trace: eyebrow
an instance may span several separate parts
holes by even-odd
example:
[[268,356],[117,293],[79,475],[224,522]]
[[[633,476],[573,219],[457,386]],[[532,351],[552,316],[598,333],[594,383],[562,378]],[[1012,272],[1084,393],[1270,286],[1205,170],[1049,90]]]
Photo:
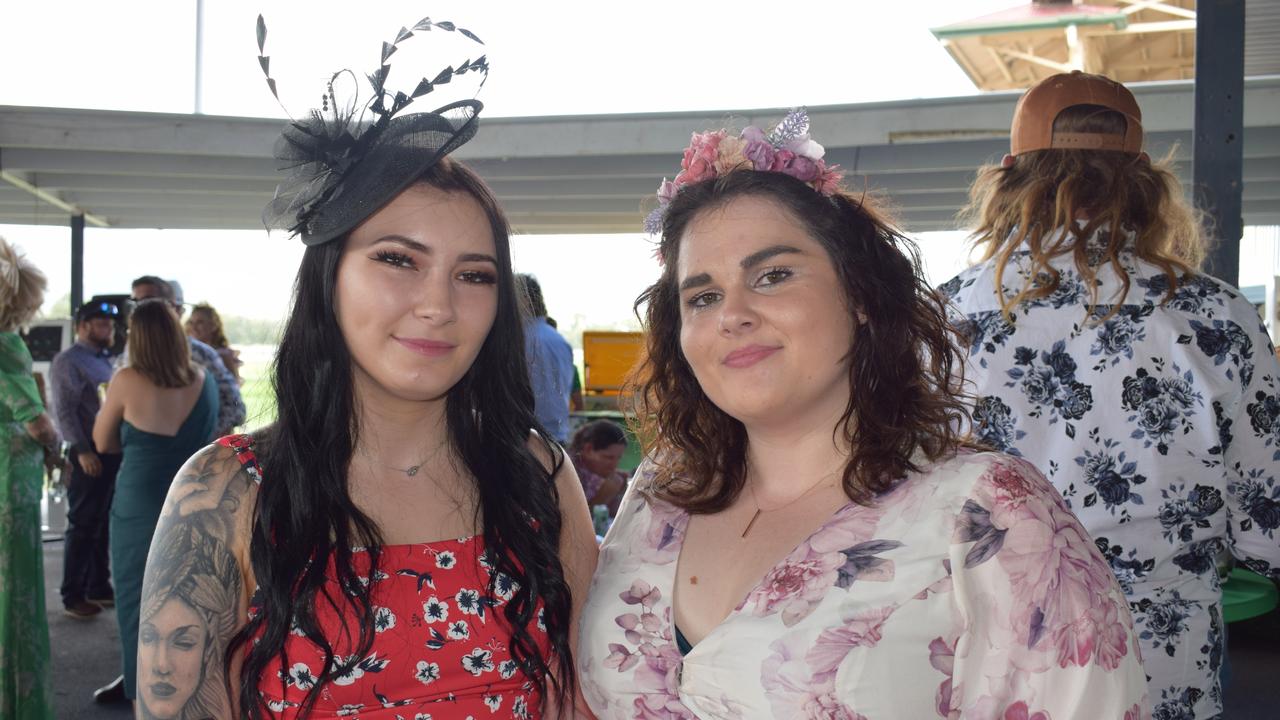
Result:
[[[749,269],[779,255],[786,254],[803,254],[803,251],[792,246],[779,244],[762,249],[746,257],[739,264],[744,269]],[[693,288],[709,284],[712,277],[707,273],[701,273],[685,279],[679,286],[679,292],[684,292]]]
[[[390,242],[395,243],[414,251],[429,255],[433,252],[429,246],[404,236],[395,234],[381,236],[373,243]],[[464,253],[457,258],[461,262],[487,262],[497,266],[498,262],[494,256],[483,253]]]
[[749,255],[741,261],[740,266],[744,269],[749,269],[781,254],[804,254],[801,250],[792,246],[779,244],[765,248]]

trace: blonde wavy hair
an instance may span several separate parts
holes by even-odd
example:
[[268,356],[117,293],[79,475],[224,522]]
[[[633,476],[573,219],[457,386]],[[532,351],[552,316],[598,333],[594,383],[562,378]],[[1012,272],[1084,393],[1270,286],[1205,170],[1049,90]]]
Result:
[[[1061,274],[1049,264],[1050,259],[1070,253],[1090,295],[1085,314],[1091,315],[1101,302],[1124,300],[1131,281],[1119,258],[1132,232],[1136,256],[1161,268],[1169,276],[1169,288],[1161,303],[1171,300],[1182,276],[1198,272],[1207,248],[1200,215],[1185,199],[1182,186],[1171,168],[1173,153],[1154,163],[1145,153],[1135,156],[1114,151],[1048,149],[1026,152],[1018,156],[1010,167],[986,166],[979,170],[962,217],[975,229],[970,237],[981,254],[979,263],[995,258],[995,284],[1006,320],[1012,320],[1010,311],[1020,303],[1050,296],[1059,286]],[[1086,105],[1065,109],[1054,122],[1054,132],[1124,133],[1124,115],[1098,106]],[[1009,260],[1025,241],[1030,251],[1030,273],[1011,297],[1003,291],[1003,277]],[[1121,281],[1122,291],[1117,298],[1100,299],[1095,281],[1099,268],[1108,263]],[[1099,257],[1087,252],[1086,240],[1102,227],[1113,229]],[[1100,321],[1115,313],[1115,306]]]
[[42,305],[47,284],[46,275],[0,236],[0,331],[11,332],[27,326],[38,313]]

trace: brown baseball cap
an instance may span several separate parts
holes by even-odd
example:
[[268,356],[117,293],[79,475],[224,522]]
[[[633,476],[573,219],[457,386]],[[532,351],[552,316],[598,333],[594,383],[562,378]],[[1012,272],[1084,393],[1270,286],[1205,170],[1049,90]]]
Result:
[[[1140,108],[1131,92],[1121,84],[1103,76],[1075,71],[1048,77],[1027,90],[1017,104],[1011,130],[1011,154],[1015,156],[1028,151],[1047,149],[1108,150],[1138,155],[1142,150],[1143,134]],[[1127,121],[1125,134],[1053,132],[1053,123],[1063,110],[1077,105],[1097,105],[1123,114]]]

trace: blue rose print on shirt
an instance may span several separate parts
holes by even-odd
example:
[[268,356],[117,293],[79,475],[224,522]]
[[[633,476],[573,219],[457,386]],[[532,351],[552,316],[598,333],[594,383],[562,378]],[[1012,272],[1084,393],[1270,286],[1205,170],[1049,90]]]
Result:
[[1263,440],[1266,446],[1275,448],[1272,460],[1280,460],[1280,396],[1275,391],[1275,380],[1268,377],[1268,388],[1271,392],[1260,390],[1256,391],[1252,402],[1246,404],[1246,410],[1250,419],[1250,424],[1255,436]]
[[[1133,345],[1146,339],[1144,321],[1155,309],[1151,306],[1121,306],[1112,316],[1101,322],[1096,331],[1096,338],[1090,349],[1091,356],[1102,356],[1092,370],[1101,371],[1120,363],[1121,359],[1133,359]],[[1094,311],[1095,318],[1099,320],[1111,310],[1110,306],[1099,306]]]
[[1015,351],[1015,366],[1007,371],[1011,381],[1004,384],[1008,387],[1019,387],[1034,407],[1027,415],[1038,419],[1046,410],[1050,416],[1049,424],[1054,424],[1061,418],[1064,422],[1064,430],[1069,437],[1075,438],[1076,429],[1070,420],[1079,420],[1092,408],[1093,400],[1091,387],[1076,380],[1075,373],[1077,366],[1075,360],[1066,352],[1065,341],[1060,340],[1053,345],[1051,350],[1037,352],[1032,348],[1018,347]]
[[1093,507],[1100,499],[1109,512],[1120,517],[1119,523],[1128,522],[1131,518],[1126,504],[1144,505],[1144,498],[1133,489],[1146,482],[1147,478],[1137,472],[1137,462],[1127,461],[1124,450],[1116,451],[1120,443],[1112,438],[1101,439],[1099,429],[1090,430],[1089,437],[1102,449],[1097,452],[1085,450],[1084,454],[1075,458],[1076,465],[1080,467],[1083,479],[1094,491],[1083,498],[1084,507]]
[[[1238,376],[1242,387],[1247,387],[1252,380],[1253,368],[1251,357],[1253,350],[1253,344],[1248,334],[1236,323],[1230,320],[1213,320],[1207,324],[1194,319],[1188,322],[1194,333],[1194,337],[1187,335],[1179,336],[1177,342],[1181,344],[1189,344],[1194,340],[1196,347],[1213,360],[1215,365],[1221,365],[1229,360],[1238,371]],[[1230,379],[1235,379],[1236,375],[1231,368],[1226,368],[1224,375]]]
[[1240,520],[1240,530],[1247,531],[1256,528],[1269,538],[1273,538],[1275,530],[1280,527],[1280,487],[1272,477],[1264,477],[1265,470],[1251,468],[1244,479],[1228,484],[1229,491],[1235,495],[1247,516]]
[[1182,374],[1176,363],[1172,365],[1173,375],[1163,375],[1163,361],[1157,358],[1152,360],[1155,373],[1140,367],[1133,376],[1126,376],[1122,382],[1121,408],[1132,413],[1127,419],[1136,426],[1130,435],[1134,439],[1144,439],[1144,448],[1154,445],[1160,454],[1167,455],[1170,443],[1179,429],[1184,434],[1192,432],[1197,408],[1203,406],[1202,394],[1194,389],[1194,379],[1190,370]]
[[1220,490],[1210,486],[1196,484],[1188,493],[1184,482],[1171,484],[1160,492],[1166,502],[1162,505],[1159,515],[1164,537],[1172,543],[1187,543],[1193,539],[1196,529],[1211,529],[1212,524],[1210,519],[1224,507],[1224,501]]
[[1026,432],[1017,428],[1017,422],[1010,407],[997,396],[986,396],[978,399],[973,412],[973,418],[978,439],[992,447],[1016,456],[1022,455],[1012,444],[1026,436]]
[[1176,653],[1178,644],[1186,628],[1184,623],[1198,605],[1182,598],[1178,590],[1172,590],[1168,599],[1156,600],[1145,598],[1136,603],[1135,629],[1139,630],[1139,638],[1147,642],[1149,647],[1163,651],[1172,658]]
[[1144,579],[1148,573],[1154,570],[1155,558],[1138,559],[1136,550],[1130,549],[1126,552],[1125,548],[1117,544],[1113,544],[1105,537],[1099,537],[1095,539],[1095,544],[1108,562],[1126,596],[1132,594],[1134,585]]

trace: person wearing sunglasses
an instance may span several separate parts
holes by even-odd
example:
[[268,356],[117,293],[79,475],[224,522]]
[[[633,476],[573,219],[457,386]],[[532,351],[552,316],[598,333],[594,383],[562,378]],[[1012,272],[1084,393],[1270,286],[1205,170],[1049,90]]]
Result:
[[67,489],[68,511],[64,550],[64,570],[61,593],[65,615],[77,619],[87,619],[114,605],[108,558],[108,522],[110,505],[121,457],[119,453],[100,453],[93,443],[92,432],[94,420],[100,408],[99,387],[109,382],[112,372],[110,351],[120,310],[114,303],[97,301],[84,304],[75,313],[76,342],[53,358],[50,370],[50,380],[54,422],[69,446],[67,457],[72,471]]

